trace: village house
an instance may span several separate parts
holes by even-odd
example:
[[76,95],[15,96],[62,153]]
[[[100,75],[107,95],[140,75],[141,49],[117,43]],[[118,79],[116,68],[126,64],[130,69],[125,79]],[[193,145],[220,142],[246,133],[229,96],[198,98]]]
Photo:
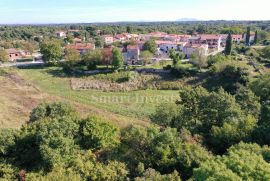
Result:
[[186,44],[183,48],[183,49],[182,53],[188,58],[190,58],[193,53],[198,49],[202,49],[203,50],[205,55],[207,56],[208,54],[208,44],[196,44],[192,43],[194,44]]
[[114,39],[115,37],[115,41],[123,42],[123,43],[129,40],[129,39],[126,35],[122,34],[119,34],[115,35]]
[[190,35],[180,35],[174,34],[170,34],[168,35],[163,39],[165,40],[179,42],[188,42],[191,37]]
[[70,44],[65,47],[68,49],[74,49],[80,52],[80,54],[84,54],[87,53],[87,52],[95,49],[95,45],[90,43],[73,43],[75,44]]
[[21,59],[22,57],[22,55],[20,51],[15,49],[7,49],[5,50],[8,55],[10,61],[14,61],[18,59]]
[[114,40],[114,37],[111,35],[103,35],[102,37],[106,45],[110,45],[113,44]]
[[174,49],[172,50],[178,51],[182,51],[184,46],[185,46],[186,42],[182,42],[166,41],[157,40],[155,41],[159,49],[160,50],[166,53],[169,53],[169,50]]
[[[248,43],[253,43],[255,39],[255,33],[251,33],[250,36],[250,42]],[[244,34],[243,39],[245,42],[246,40],[246,34]]]
[[140,49],[138,45],[130,45],[128,46],[127,47],[126,52],[122,55],[124,55],[126,64],[137,64],[139,60],[140,56]]
[[200,35],[200,44],[208,44],[208,48],[213,49],[215,49],[220,50],[221,46],[221,36],[219,35]]
[[[232,37],[232,41],[239,44],[240,43],[244,40],[243,37],[243,35],[239,34],[233,34]],[[221,46],[224,47],[226,46],[226,42],[228,37],[228,34],[223,34],[219,35],[221,36]]]
[[5,50],[8,55],[10,61],[14,61],[28,57],[32,56],[31,55],[31,54],[32,53],[21,50],[19,50],[11,48],[12,49],[7,49]]
[[232,35],[232,41],[238,43],[238,44],[242,42],[243,40],[243,35],[239,34],[237,35]]
[[132,38],[131,34],[127,33],[122,33],[123,36],[126,37],[126,40],[131,40]]
[[66,36],[66,32],[62,31],[58,31],[57,33],[56,31],[56,37],[61,38],[65,38]]
[[135,41],[139,41],[139,35],[137,34],[129,34],[131,38],[129,39]]
[[132,40],[133,41],[138,41],[139,39],[139,35],[135,34],[124,33],[120,34],[115,35],[115,37],[114,37],[116,41],[124,42]]
[[189,41],[190,44],[207,44],[209,49],[215,49],[220,50],[221,48],[221,43],[222,37],[223,36],[219,35],[203,34],[202,35],[198,35],[190,38]]
[[142,51],[144,47],[145,41],[135,41],[135,43],[139,48],[141,51]]
[[140,40],[144,40],[147,41],[151,39],[155,39],[164,40],[168,35],[167,33],[161,32],[152,32],[148,34],[140,34],[139,37]]
[[224,47],[226,46],[226,42],[227,40],[228,34],[220,34],[221,38],[221,46]]

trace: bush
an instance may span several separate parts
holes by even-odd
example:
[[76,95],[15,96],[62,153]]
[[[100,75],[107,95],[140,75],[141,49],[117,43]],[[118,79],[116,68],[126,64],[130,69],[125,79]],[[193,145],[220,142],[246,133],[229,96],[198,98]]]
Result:
[[188,63],[187,65],[181,65],[176,67],[172,69],[172,74],[175,76],[180,78],[187,77],[195,76],[197,73],[198,71],[199,70],[193,67],[190,67]]
[[169,127],[173,126],[173,122],[174,122],[176,117],[178,116],[180,107],[173,103],[167,103],[165,104],[161,104],[156,108],[156,112],[151,116],[152,123],[153,122],[161,126],[168,127]]
[[89,117],[81,123],[81,128],[82,144],[84,148],[96,150],[103,149],[116,145],[118,141],[118,131],[116,127],[111,124],[107,123],[100,119],[96,117]]
[[15,142],[16,130],[8,129],[0,129],[0,157],[3,156],[7,156],[11,150],[12,150],[14,145],[15,145]]
[[105,80],[107,81],[120,83],[127,82],[134,79],[138,76],[138,73],[133,71],[117,71],[112,73],[106,74],[100,74],[92,76],[93,79],[101,80]]
[[33,109],[31,113],[29,122],[34,122],[41,119],[48,118],[60,118],[66,116],[75,116],[77,115],[75,111],[72,109],[70,105],[63,103],[51,103],[53,104],[46,103],[42,103],[34,109]]

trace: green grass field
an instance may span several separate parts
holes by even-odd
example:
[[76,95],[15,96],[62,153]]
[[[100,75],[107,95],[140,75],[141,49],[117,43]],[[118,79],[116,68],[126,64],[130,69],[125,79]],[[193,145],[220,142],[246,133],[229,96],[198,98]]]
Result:
[[65,99],[92,106],[102,110],[104,110],[133,118],[148,119],[149,117],[155,110],[156,105],[160,104],[164,102],[171,102],[175,101],[178,97],[178,91],[171,91],[149,90],[126,92],[106,92],[91,90],[83,90],[77,91],[70,89],[70,78],[61,76],[61,72],[59,68],[41,68],[39,69],[17,69],[16,71],[26,80],[31,82],[31,83],[42,91],[47,93],[51,95],[58,96]]

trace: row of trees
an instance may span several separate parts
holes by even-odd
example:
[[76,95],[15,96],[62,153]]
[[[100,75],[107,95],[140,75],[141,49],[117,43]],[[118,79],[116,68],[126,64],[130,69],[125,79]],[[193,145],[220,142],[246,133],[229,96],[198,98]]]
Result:
[[116,69],[123,67],[124,63],[124,59],[120,49],[116,48],[114,48],[108,52],[103,50],[104,49],[98,49],[91,51],[90,51],[85,54],[81,56],[81,55],[77,50],[73,49],[65,49],[64,54],[63,53],[62,49],[61,44],[59,41],[55,40],[51,40],[49,41],[45,41],[41,44],[40,49],[41,54],[42,52],[44,62],[48,64],[57,65],[60,61],[60,60],[64,58],[63,67],[64,65],[65,70],[71,70],[75,67],[79,65],[87,65],[88,69],[96,69],[96,66],[101,64],[106,65],[111,65]]
[[[66,61],[63,63],[64,69],[69,71],[73,70],[77,66],[86,65],[89,70],[93,70],[97,68],[97,65],[106,65],[107,67],[111,64],[114,69],[119,69],[123,67],[124,63],[124,58],[121,49],[116,47],[114,48],[98,48],[95,50],[90,51],[82,55],[75,49],[65,49],[64,54],[63,54],[61,41],[57,40],[48,40],[41,43],[40,50],[43,56],[44,63],[55,65],[59,63],[62,58]],[[144,46],[144,50],[139,57],[143,60],[143,64],[151,62],[152,56],[156,53],[157,49],[157,44],[156,46],[154,39],[146,42]],[[129,45],[124,45],[125,48]]]

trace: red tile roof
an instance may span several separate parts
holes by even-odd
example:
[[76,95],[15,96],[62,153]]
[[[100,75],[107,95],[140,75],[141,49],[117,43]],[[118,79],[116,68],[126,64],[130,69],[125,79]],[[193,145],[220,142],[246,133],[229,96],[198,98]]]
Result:
[[18,53],[18,54],[22,52],[16,49],[10,48],[12,49],[8,49],[4,50],[6,51],[6,53],[10,54],[14,54]]
[[201,40],[205,40],[214,39],[216,40],[221,38],[221,35],[205,34],[202,34],[201,36],[200,34]]
[[74,43],[76,44],[71,44],[66,46],[66,48],[74,49],[79,50],[91,50],[95,49],[95,46],[93,44],[89,43]]
[[181,45],[186,43],[187,42],[173,41],[167,41],[157,40],[155,41],[157,45],[168,44]]
[[127,50],[138,50],[139,49],[138,45],[128,45],[127,48]]

